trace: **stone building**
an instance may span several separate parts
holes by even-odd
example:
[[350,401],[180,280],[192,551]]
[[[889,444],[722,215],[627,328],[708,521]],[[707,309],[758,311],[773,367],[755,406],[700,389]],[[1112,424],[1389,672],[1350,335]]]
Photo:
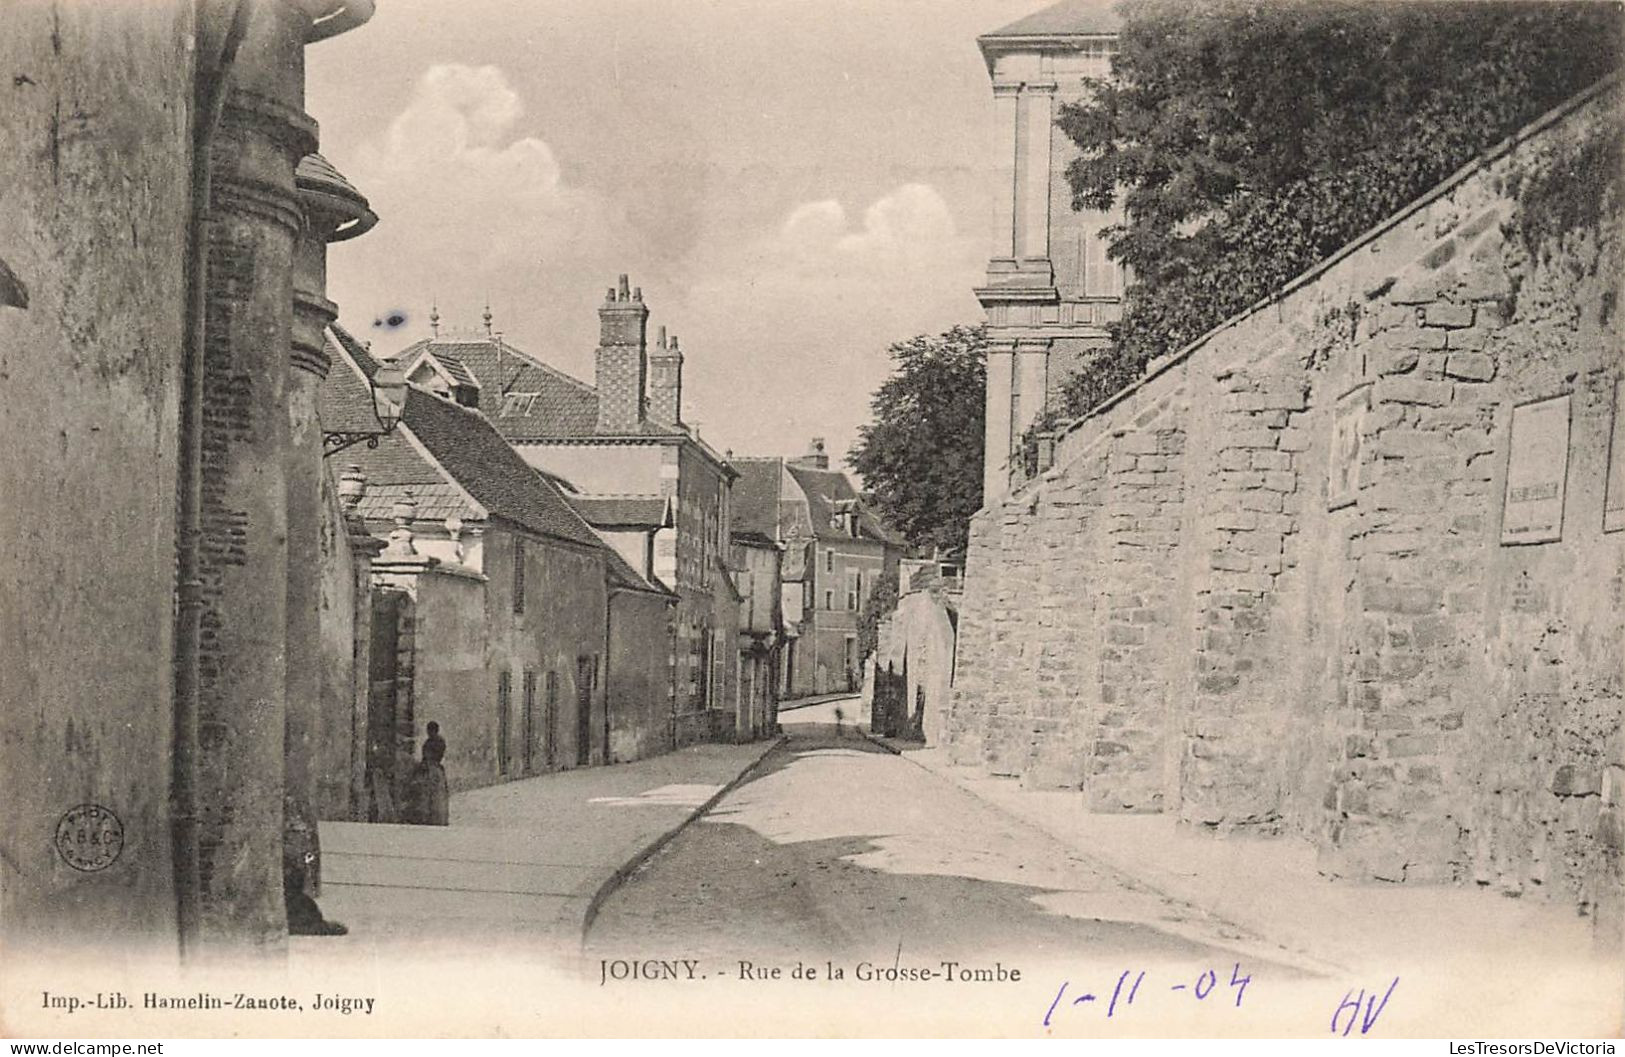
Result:
[[763,532],[734,529],[731,540],[731,565],[743,599],[739,625],[738,664],[737,736],[744,741],[772,733],[777,727],[777,706],[780,696],[780,670],[785,642],[782,605],[782,574],[783,546]]
[[[320,526],[321,445],[308,412],[323,357],[309,339],[333,310],[322,291],[325,242],[370,222],[363,200],[295,167],[317,148],[316,124],[304,111],[303,48],[367,20],[370,0],[279,0],[253,5],[156,1],[139,4],[13,5],[0,38],[8,95],[0,164],[0,346],[27,354],[7,357],[0,515],[8,539],[27,540],[28,557],[0,580],[7,649],[0,686],[0,743],[9,801],[0,832],[0,943],[11,957],[34,940],[173,952],[280,953],[286,937],[285,865],[315,852],[308,751],[321,684],[290,659],[319,640],[319,562],[289,560],[290,539],[315,541]],[[73,532],[39,532],[39,510]]]
[[1008,496],[996,497],[973,519],[949,739],[953,758],[1039,787],[1078,789],[1094,811],[1169,812],[1201,831],[1291,835],[1314,843],[1326,874],[1383,881],[1472,883],[1570,903],[1598,917],[1609,945],[1620,938],[1621,724],[1625,684],[1625,442],[1622,438],[1620,88],[1609,79],[1519,132],[1265,302],[1151,365],[1144,379],[1063,431],[1050,466]]
[[437,335],[406,348],[395,359],[416,383],[441,389],[457,402],[477,405],[531,466],[569,484],[576,509],[601,526],[639,574],[672,589],[679,598],[669,694],[680,744],[733,733],[738,671],[735,663],[740,597],[727,568],[731,518],[729,491],[738,472],[681,420],[683,354],[675,337],[668,340],[663,329],[653,350],[647,344],[648,307],[623,274],[598,310],[601,334],[593,385],[587,384],[510,345],[491,331],[488,312],[484,334],[454,337]]
[[737,491],[736,516],[740,528],[772,539],[784,545],[782,608],[789,637],[782,662],[784,698],[856,690],[861,686],[863,657],[859,655],[859,622],[870,595],[886,571],[893,570],[904,550],[903,541],[880,521],[842,472],[830,469],[822,438],[814,438],[806,455],[795,459],[772,457],[735,458],[742,475]]
[[[389,544],[370,563],[373,583],[370,693],[365,756],[370,819],[394,822],[425,724],[437,721],[448,746],[444,763],[453,791],[549,772],[653,754],[671,748],[673,730],[664,690],[670,644],[668,613],[675,596],[646,582],[574,512],[555,483],[526,464],[479,411],[415,386],[408,388],[400,424],[374,448],[350,449],[366,487],[353,508],[356,517]],[[368,399],[366,380],[379,369],[368,352],[341,329],[330,331],[342,366],[329,377],[323,409],[336,416]]]
[[1065,171],[1077,151],[1054,126],[1061,104],[1086,98],[1085,78],[1108,78],[1120,21],[1110,0],[1065,0],[977,39],[992,81],[996,135],[992,238],[986,281],[974,291],[987,313],[988,335],[983,494],[991,499],[1004,495],[1025,470],[1016,454],[1026,431],[1057,403],[1065,381],[1107,342],[1107,325],[1119,318],[1125,276],[1122,267],[1107,258],[1101,229],[1117,220],[1116,214],[1073,210]]
[[951,699],[959,600],[958,579],[943,576],[940,562],[905,558],[899,564],[898,601],[892,612],[880,622],[875,653],[867,662],[869,670],[865,685],[871,729],[879,734],[920,740],[932,745],[942,745]]

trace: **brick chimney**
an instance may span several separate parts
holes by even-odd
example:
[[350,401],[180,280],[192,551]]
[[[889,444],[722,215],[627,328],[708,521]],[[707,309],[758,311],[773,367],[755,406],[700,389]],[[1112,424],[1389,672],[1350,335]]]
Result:
[[676,335],[671,336],[669,343],[663,325],[659,330],[655,349],[649,354],[649,415],[658,421],[673,424],[681,422],[682,374],[683,358]]
[[812,437],[807,453],[799,459],[795,460],[798,464],[809,467],[827,470],[829,466],[824,437]]
[[605,302],[599,309],[601,335],[596,354],[595,382],[599,401],[597,428],[598,433],[621,434],[636,432],[645,419],[645,391],[647,376],[646,334],[648,310],[642,299],[641,289],[629,289],[628,276],[622,273],[616,287],[609,288]]

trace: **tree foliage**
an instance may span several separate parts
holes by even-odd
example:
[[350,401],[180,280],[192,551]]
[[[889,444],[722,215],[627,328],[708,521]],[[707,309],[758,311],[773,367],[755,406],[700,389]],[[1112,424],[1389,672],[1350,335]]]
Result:
[[1618,4],[1469,2],[1351,3],[1344,0],[1127,0],[1111,82],[1096,82],[1092,100],[1062,107],[1058,125],[1082,152],[1066,172],[1077,208],[1107,209],[1121,202],[1129,219],[1108,231],[1111,255],[1134,274],[1111,352],[1073,380],[1068,411],[1079,414],[1140,373],[1151,357],[1180,347],[1268,295],[1393,213],[1506,136],[1617,67],[1621,22]]
[[963,552],[970,518],[981,504],[985,370],[985,327],[956,326],[938,336],[920,335],[889,347],[894,371],[872,398],[873,423],[860,428],[858,442],[847,462],[862,477],[884,519],[918,548]]
[[897,565],[884,570],[874,585],[869,596],[864,602],[858,623],[857,636],[857,655],[866,661],[878,648],[878,634],[880,622],[894,611],[899,600],[899,574]]

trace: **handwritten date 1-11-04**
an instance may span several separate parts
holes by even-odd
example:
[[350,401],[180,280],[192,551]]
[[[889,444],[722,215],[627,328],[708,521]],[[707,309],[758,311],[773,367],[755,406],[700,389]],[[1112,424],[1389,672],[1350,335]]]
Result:
[[[1071,981],[1063,981],[1042,1020],[1042,1026],[1048,1028],[1068,1009],[1080,1007],[1087,1009],[1104,1008],[1106,1018],[1111,1018],[1133,1006],[1147,980],[1147,971],[1126,970],[1119,975],[1109,995],[1073,989]],[[1333,1012],[1330,1025],[1332,1033],[1347,1036],[1357,1025],[1362,1036],[1372,1031],[1399,982],[1396,976],[1384,992],[1349,989]],[[1172,993],[1183,992],[1201,1003],[1216,997],[1219,1002],[1240,1010],[1252,975],[1243,975],[1239,962],[1232,965],[1228,983],[1221,985],[1221,975],[1211,967],[1192,980],[1182,980],[1166,984],[1154,982],[1149,986]],[[1222,988],[1222,994],[1215,996],[1214,992]]]
[[[1110,1018],[1133,1004],[1146,978],[1146,971],[1125,970],[1118,978],[1109,996],[1099,995],[1092,992],[1075,992],[1069,995],[1070,980],[1062,983],[1042,1022],[1044,1027],[1050,1027],[1058,1012],[1069,1007],[1087,1007],[1104,1005],[1106,1017]],[[1195,980],[1175,983],[1167,988],[1170,992],[1189,991],[1199,1002],[1208,999],[1219,985],[1219,975],[1211,968],[1199,975]],[[1242,975],[1240,966],[1237,962],[1232,968],[1228,987],[1234,989],[1234,1007],[1240,1008],[1247,986],[1251,981],[1251,975]]]

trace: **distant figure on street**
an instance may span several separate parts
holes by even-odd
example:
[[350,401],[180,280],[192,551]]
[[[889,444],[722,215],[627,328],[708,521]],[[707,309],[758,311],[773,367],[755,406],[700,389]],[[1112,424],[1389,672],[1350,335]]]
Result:
[[406,822],[424,825],[449,825],[449,788],[443,765],[446,748],[438,723],[432,721],[427,724],[427,735],[423,743],[421,762],[415,765],[408,784]]
[[844,711],[840,706],[836,706],[834,710],[836,733],[837,738],[844,736],[843,724],[844,718]]

